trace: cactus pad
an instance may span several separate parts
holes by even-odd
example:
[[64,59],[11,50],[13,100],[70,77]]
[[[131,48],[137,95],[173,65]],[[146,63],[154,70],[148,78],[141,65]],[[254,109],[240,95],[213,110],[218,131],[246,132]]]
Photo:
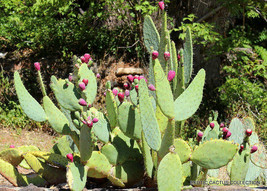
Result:
[[21,106],[23,110],[29,118],[36,121],[41,122],[45,121],[47,118],[45,112],[42,107],[29,93],[26,89],[22,82],[18,72],[16,71],[15,70],[14,77],[14,82],[17,95]]
[[250,161],[252,160],[249,160],[248,168],[247,173],[245,179],[245,181],[253,181],[259,177],[261,173],[262,170],[263,169],[255,165]]
[[61,137],[60,139],[58,139],[56,144],[52,147],[51,152],[54,153],[59,154],[63,156],[65,156],[69,153],[73,153],[73,152],[69,145],[69,140],[68,142],[67,136],[65,136]]
[[90,158],[86,164],[87,169],[88,167],[88,171],[87,175],[88,177],[99,178],[104,178],[108,176],[109,172],[110,171],[112,167],[108,160],[105,156],[105,155],[97,151],[93,151],[91,158]]
[[95,75],[92,71],[93,70],[89,70],[87,64],[82,64],[79,69],[78,76],[80,77],[80,81],[82,81],[84,79],[88,79],[88,83],[85,90],[82,92],[84,92],[86,97],[86,101],[88,104],[92,104],[94,102],[97,92],[97,83]]
[[[144,19],[143,31],[144,39],[144,43],[149,53],[150,53],[154,50],[158,50],[160,38],[159,34],[150,16],[146,15]],[[153,47],[153,49],[150,48]]]
[[250,149],[248,144],[246,144],[244,150],[241,152],[237,152],[237,154],[235,156],[231,165],[230,177],[231,181],[243,181],[245,180],[249,165],[249,155]]
[[266,169],[267,167],[267,162],[266,158],[267,159],[265,146],[261,143],[260,143],[256,146],[258,146],[258,150],[254,153],[251,154],[251,160],[255,165],[259,167],[264,168]]
[[38,151],[34,151],[36,152],[29,152],[36,157],[42,158],[43,159],[48,163],[55,166],[63,168],[67,168],[66,167],[68,163],[68,161],[66,157],[58,154],[46,152]]
[[161,143],[161,136],[155,114],[150,100],[147,85],[144,79],[140,80],[139,88],[139,92],[140,110],[141,120],[142,126],[146,141],[150,147],[154,150],[159,150]]
[[168,123],[168,119],[162,112],[159,106],[157,104],[156,109],[156,116],[157,120],[160,130],[161,134],[163,135],[165,130],[167,127]]
[[252,129],[250,130],[255,131],[255,124],[252,118],[248,117],[246,117],[242,119],[243,125],[245,129]]
[[135,105],[139,104],[138,103],[138,95],[134,87],[131,91],[130,89],[130,96],[131,102]]
[[235,141],[233,142],[240,144],[240,146],[243,142],[244,137],[246,136],[245,133],[245,129],[242,122],[237,118],[233,118],[235,119],[232,119],[230,124],[229,127],[229,131],[232,133],[230,137],[229,136],[229,141]]
[[158,190],[161,191],[180,191],[182,188],[183,180],[183,176],[182,171],[183,173],[182,166],[182,165],[178,155],[174,153],[168,153],[162,160],[159,165],[157,175]]
[[62,79],[57,80],[55,76],[51,76],[51,84],[50,86],[53,91],[58,102],[61,106],[68,110],[73,111],[81,110],[81,106],[78,103],[78,102],[81,97],[79,93],[79,91],[75,85],[74,87],[74,84],[70,82],[66,82],[66,80],[62,80]]
[[164,115],[165,115],[170,119],[174,118],[174,106],[173,97],[171,89],[169,82],[166,77],[163,69],[160,64],[158,59],[156,59],[154,65],[155,87],[156,85],[156,97],[157,103],[159,106]]
[[66,177],[67,177],[67,182],[70,188],[70,190],[77,191],[81,191],[85,187],[87,179],[87,168],[81,164],[80,163],[72,162],[74,163],[69,163],[68,165]]
[[4,160],[4,161],[8,162],[14,166],[16,166],[20,164],[23,159],[21,156],[21,154],[18,149],[14,148],[9,148],[7,149],[6,149],[0,152],[0,159]]
[[181,163],[187,163],[185,162],[189,161],[191,153],[192,153],[192,149],[191,148],[183,139],[178,138],[174,140],[175,153],[176,152],[178,154],[181,161]]
[[202,140],[204,141],[208,141],[212,139],[218,139],[219,137],[220,131],[220,127],[217,121],[213,121],[211,122],[215,124],[213,125],[215,125],[213,129],[210,126],[210,125],[207,126],[203,134]]
[[144,160],[144,163],[147,175],[148,175],[148,177],[152,178],[153,170],[153,162],[151,154],[151,150],[147,143],[146,144],[145,138],[143,132],[142,133],[142,152]]
[[112,129],[116,127],[117,123],[117,106],[113,93],[112,94],[111,90],[107,90],[106,95],[106,107],[108,115],[109,122]]
[[119,162],[118,159],[119,159],[119,155],[117,150],[112,144],[108,143],[109,144],[104,145],[101,150],[101,154],[102,152],[107,158],[110,163],[110,164],[115,165]]
[[185,84],[188,84],[190,80],[192,74],[193,64],[193,51],[192,40],[190,28],[188,27],[186,31],[186,35],[185,40],[186,40],[184,46],[184,72]]
[[82,162],[86,162],[91,156],[93,149],[94,145],[92,141],[91,129],[85,125],[83,125],[81,129],[80,138],[80,148],[81,160]]
[[197,75],[186,90],[175,100],[174,105],[175,103],[174,109],[175,107],[175,120],[177,121],[181,121],[186,119],[192,116],[197,110],[202,100],[204,83],[205,81],[205,70],[201,69],[198,73]]
[[136,139],[141,139],[141,134],[142,128],[140,114],[139,110],[129,103],[129,102],[125,102],[121,104],[118,110],[119,114],[118,116],[118,120],[120,128],[125,135],[131,138]]
[[53,128],[57,133],[64,134],[68,134],[70,133],[69,122],[67,118],[65,116],[54,104],[47,95],[43,99],[44,108],[49,122]]
[[202,144],[194,150],[191,156],[191,161],[199,165],[204,168],[209,169],[216,169],[226,165],[227,164],[232,160],[236,153],[238,149],[237,145],[234,144],[228,141],[220,140],[212,140],[206,142]]

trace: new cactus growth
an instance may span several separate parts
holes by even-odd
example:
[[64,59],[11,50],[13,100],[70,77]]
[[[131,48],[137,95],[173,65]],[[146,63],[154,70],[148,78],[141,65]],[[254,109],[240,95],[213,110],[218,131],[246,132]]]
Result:
[[38,71],[40,71],[40,63],[39,62],[35,62],[34,65],[35,69]]

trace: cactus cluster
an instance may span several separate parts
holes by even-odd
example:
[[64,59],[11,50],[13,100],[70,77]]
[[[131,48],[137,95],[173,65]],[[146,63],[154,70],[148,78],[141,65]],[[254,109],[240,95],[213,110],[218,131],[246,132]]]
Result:
[[[188,177],[192,180],[205,179],[209,169],[217,169],[228,164],[234,157],[238,150],[237,144],[220,138],[219,125],[214,122],[203,134],[199,133],[197,141],[189,143],[180,138],[183,121],[192,116],[199,107],[202,99],[205,79],[205,70],[201,69],[190,84],[193,65],[193,57],[191,33],[188,28],[184,48],[177,53],[175,45],[170,39],[170,33],[167,29],[167,17],[163,2],[159,3],[162,15],[162,27],[160,36],[150,16],[146,16],[144,23],[144,36],[145,44],[150,55],[150,63],[148,80],[143,76],[128,76],[128,81],[124,86],[125,90],[111,89],[111,84],[107,81],[105,94],[106,106],[106,112],[98,111],[93,105],[97,92],[97,78],[90,68],[92,63],[90,55],[86,54],[80,58],[74,57],[74,70],[68,79],[58,79],[52,75],[50,86],[54,93],[59,107],[55,105],[47,95],[42,79],[40,64],[35,62],[35,66],[43,95],[42,105],[38,103],[29,93],[24,86],[18,72],[14,73],[15,87],[22,108],[28,117],[36,121],[48,121],[53,129],[58,133],[64,135],[54,146],[51,151],[46,153],[36,150],[22,150],[18,148],[10,148],[0,153],[0,161],[1,169],[0,173],[15,185],[25,185],[29,183],[33,183],[38,185],[53,184],[66,180],[71,190],[83,190],[88,176],[97,179],[106,178],[115,186],[124,187],[132,186],[139,183],[145,175],[148,185],[158,185],[159,190],[181,190]],[[22,165],[33,169],[38,175],[33,180],[16,172],[16,165]],[[59,179],[51,180],[51,176],[59,175]],[[255,163],[262,163],[258,160],[253,159]],[[232,131],[231,138],[236,134]],[[232,168],[236,165],[233,161]]]

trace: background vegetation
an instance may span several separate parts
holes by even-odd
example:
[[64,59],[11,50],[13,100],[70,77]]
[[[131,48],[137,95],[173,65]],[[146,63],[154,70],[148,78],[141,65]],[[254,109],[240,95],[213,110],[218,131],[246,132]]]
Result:
[[[28,85],[35,97],[37,97],[36,83],[31,71],[31,64],[35,61],[49,58],[50,62],[46,64],[46,74],[62,72],[65,77],[70,70],[71,57],[75,54],[80,55],[86,52],[92,54],[95,61],[106,60],[112,56],[118,60],[122,58],[128,62],[140,62],[144,68],[147,62],[143,44],[142,25],[143,19],[146,14],[152,15],[155,22],[160,18],[157,5],[158,1],[134,0],[68,0],[64,1],[58,0],[0,0],[0,51],[3,55],[0,59],[1,68],[0,79],[0,123],[2,127],[23,128],[40,128],[42,124],[36,124],[30,121],[22,112],[15,95],[11,72],[18,63],[29,63],[23,66],[29,69],[25,74],[29,80]],[[211,7],[206,18],[199,18],[191,0],[182,1],[164,1],[170,4],[169,11],[173,40],[182,46],[184,35],[184,29],[189,25],[193,34],[195,49],[200,49],[201,57],[204,63],[215,57],[220,59],[218,78],[219,83],[215,86],[208,86],[212,82],[207,81],[206,90],[202,106],[196,115],[188,122],[188,137],[193,136],[195,127],[205,127],[208,123],[208,118],[214,110],[219,110],[219,120],[227,122],[236,115],[253,117],[257,123],[257,129],[262,139],[266,142],[267,124],[267,95],[266,91],[267,83],[267,58],[266,41],[267,37],[266,22],[267,5],[264,0],[231,0],[227,1],[221,0],[215,1],[219,9],[214,13],[215,8]],[[219,24],[210,18],[215,18],[218,13],[229,16],[223,22],[226,27],[222,28]],[[175,2],[181,9],[177,10],[184,18],[178,18],[173,12]],[[195,63],[196,68],[201,67],[201,63]],[[207,5],[212,1],[207,1]]]

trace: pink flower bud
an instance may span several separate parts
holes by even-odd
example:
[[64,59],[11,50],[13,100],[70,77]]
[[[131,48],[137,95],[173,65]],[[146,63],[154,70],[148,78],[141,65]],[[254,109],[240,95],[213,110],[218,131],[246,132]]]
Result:
[[134,77],[134,81],[135,79],[140,80],[138,75],[135,75]]
[[244,148],[244,145],[240,145],[240,150],[238,151],[242,152]]
[[93,126],[93,121],[89,120],[87,122],[87,126],[90,128],[94,127]]
[[86,86],[87,86],[89,81],[87,80],[89,79],[83,79],[82,81],[85,85]]
[[99,121],[98,118],[93,118],[93,123],[97,123]]
[[139,85],[140,84],[136,84],[135,87],[136,92],[138,93]]
[[128,75],[127,78],[130,83],[132,83],[134,81],[134,77],[132,75]]
[[97,73],[96,76],[96,78],[100,79],[99,78],[101,77],[99,73]]
[[118,91],[115,87],[112,91],[112,93],[115,95],[113,96],[117,96],[118,92]]
[[257,151],[258,149],[259,148],[255,145],[253,146],[252,147],[250,152],[253,153]]
[[197,135],[198,137],[202,138],[203,136],[203,132],[199,131]]
[[67,159],[71,162],[73,162],[73,155],[70,153],[66,155]]
[[216,125],[212,122],[213,123],[209,123],[211,124],[209,125],[212,130],[215,126]]
[[222,129],[223,133],[225,133],[226,134],[229,130],[227,127],[225,127]]
[[15,148],[15,146],[14,145],[10,145],[9,149],[10,148]]
[[84,82],[80,82],[79,85],[79,87],[81,91],[85,90],[86,86]]
[[159,54],[158,51],[153,51],[152,54],[152,58],[153,60],[157,59]]
[[69,75],[68,80],[71,82],[73,80],[73,76],[71,75]]
[[121,92],[118,94],[118,98],[121,103],[124,101],[124,94],[125,93]]
[[125,89],[129,89],[130,87],[129,83],[125,82],[123,85]]
[[84,62],[85,64],[85,57],[84,56],[80,56],[82,57],[80,58],[83,64]]
[[231,132],[229,131],[228,131],[225,137],[226,139],[230,137],[231,136]]
[[35,69],[38,71],[40,71],[40,63],[39,62],[35,62],[34,65]]
[[249,137],[250,135],[251,137],[252,131],[251,129],[247,129],[246,131],[246,135]]
[[160,9],[163,10],[164,10],[164,1],[160,1],[158,4]]
[[90,54],[86,53],[84,54],[85,62],[86,63],[88,63],[91,57]]
[[224,127],[224,123],[221,123],[220,126],[220,128],[223,128]]
[[79,104],[82,106],[87,106],[87,102],[82,98],[79,99]]
[[127,98],[130,94],[130,91],[129,90],[125,90],[125,95]]
[[149,90],[153,91],[157,90],[156,89],[153,84],[149,84],[148,87]]
[[168,81],[172,81],[174,79],[175,75],[175,71],[171,70],[168,72],[168,78],[167,76]]
[[170,56],[170,53],[169,52],[165,52],[164,54],[164,58],[166,61],[169,60]]

